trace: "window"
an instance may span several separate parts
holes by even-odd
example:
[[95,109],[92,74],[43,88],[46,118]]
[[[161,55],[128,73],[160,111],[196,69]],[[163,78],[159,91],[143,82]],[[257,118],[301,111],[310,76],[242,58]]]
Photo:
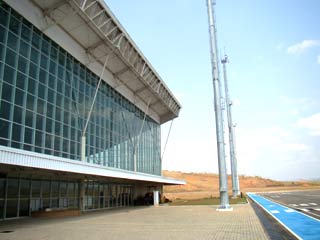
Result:
[[42,139],[42,135],[43,135],[42,131],[36,131],[35,138],[35,145],[39,147],[43,146],[42,145],[42,141],[43,143]]
[[22,39],[20,42],[20,49],[19,51],[20,55],[25,56],[23,57],[28,58],[30,47],[31,46],[24,41]]
[[55,43],[51,43],[53,44],[51,47],[50,56],[51,59],[56,60],[57,58],[57,52],[58,52],[57,48],[56,48],[53,46],[54,44]]
[[7,101],[10,102],[12,101],[12,96],[13,86],[6,83],[2,83],[2,99]]
[[36,90],[36,87],[37,85],[35,80],[29,77],[28,80],[28,93],[35,94]]
[[47,149],[51,149],[52,137],[52,135],[50,134],[46,134],[45,141],[45,146]]
[[17,34],[19,34],[20,23],[21,23],[20,21],[11,15],[9,27],[11,31]]
[[27,63],[28,65],[27,59],[21,56],[20,55],[18,62],[18,70],[22,72],[23,73],[27,73],[27,66],[28,68]]
[[41,39],[41,37],[38,33],[34,32],[33,31],[32,41],[32,45],[37,49],[41,48],[40,47]]
[[[42,99],[46,99],[45,98],[46,89],[47,89],[45,85],[41,84],[39,84],[38,87],[38,97]],[[42,100],[41,102],[43,102]]]
[[[0,45],[0,61],[4,61],[5,46],[1,44]],[[1,35],[1,31],[0,33]],[[2,66],[3,68],[3,65]]]
[[[27,100],[26,107],[27,109],[33,111],[35,102],[35,96],[30,94],[27,95]],[[30,81],[29,84],[30,86]]]
[[51,89],[55,89],[56,81],[55,76],[51,74],[49,74],[49,78],[48,85]]
[[32,112],[28,110],[26,110],[25,125],[29,127],[33,127],[33,112]]
[[21,38],[27,42],[29,42],[31,38],[31,29],[27,26],[24,24],[22,24],[21,37]]
[[16,63],[17,54],[13,51],[7,48],[6,53],[6,60],[5,62],[9,65],[13,67],[15,67]]
[[47,69],[48,61],[48,57],[47,56],[42,54],[41,57],[40,65],[41,67],[42,68],[46,70]]
[[31,128],[27,128],[26,126],[24,134],[24,142],[31,145],[32,143],[32,134],[33,130]]
[[8,22],[8,18],[9,19],[7,11],[4,10],[4,8],[0,7],[0,24],[3,24],[1,25],[6,26]]
[[35,78],[33,79],[37,79],[37,67],[34,63],[30,62],[29,67],[29,73],[30,77]]
[[38,63],[40,56],[39,51],[38,51],[34,48],[32,46],[31,51],[31,62],[32,60],[35,64],[39,64]]
[[[38,99],[37,104],[37,113],[40,114],[42,114],[42,115],[44,114],[45,106],[45,101],[41,99]],[[41,118],[43,117],[40,117],[40,115],[39,116],[39,118]]]
[[17,89],[16,88],[15,95],[15,104],[20,106],[23,107],[24,102],[24,98],[25,92],[23,90]]
[[46,131],[47,133],[51,133],[52,131],[52,120],[51,119],[47,119],[46,124]]
[[52,104],[48,103],[47,104],[47,117],[52,118],[53,118],[53,116],[54,106]]
[[25,89],[26,79],[27,78],[26,75],[23,74],[19,72],[17,74],[16,83],[16,87],[21,88],[19,89],[23,90]]
[[7,102],[2,100],[1,102],[0,109],[0,118],[8,120],[10,120],[11,110],[12,105],[11,104]]
[[7,43],[8,47],[9,47],[15,51],[19,50],[18,49],[18,37],[14,34],[10,32],[8,32],[8,38]]
[[9,122],[2,119],[0,119],[0,138],[3,138],[8,139],[9,135],[8,137],[9,134],[10,124]]
[[42,129],[43,127],[43,117],[42,116],[37,114],[36,117],[36,129],[40,131],[44,130]]
[[21,130],[22,126],[14,123],[12,126],[12,140],[18,142],[18,143],[21,142]]
[[13,120],[16,124],[17,123],[21,124],[22,122],[22,115],[23,109],[18,106],[14,106],[14,111]]

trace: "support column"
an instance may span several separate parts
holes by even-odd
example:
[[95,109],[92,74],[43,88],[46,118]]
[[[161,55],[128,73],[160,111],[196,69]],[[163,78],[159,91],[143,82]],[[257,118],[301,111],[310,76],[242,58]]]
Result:
[[212,0],[207,0],[208,15],[209,27],[210,39],[211,61],[212,69],[212,73],[214,92],[214,105],[215,111],[216,129],[217,145],[218,155],[219,177],[220,201],[220,206],[217,210],[231,210],[229,205],[227,177],[226,165],[225,156],[224,139],[223,122],[223,116],[221,106],[221,89],[219,76],[218,53],[215,22],[214,9],[215,2],[212,2]]
[[81,140],[81,161],[85,161],[86,151],[85,153],[86,143],[86,132],[93,109],[99,89],[106,66],[109,59],[110,55],[107,55],[101,72],[97,86],[95,92],[89,112],[86,120],[85,125],[83,129]]
[[226,64],[228,63],[228,58],[226,54],[224,58],[221,61],[223,68],[224,83],[226,103],[227,115],[228,124],[229,140],[230,160],[231,166],[232,186],[233,198],[236,198],[239,194],[240,196],[239,183],[237,167],[237,160],[235,146],[235,142],[234,127],[232,117],[232,113],[231,108],[232,104],[230,99],[229,92],[227,74]]
[[81,138],[81,161],[84,161],[82,162],[86,161],[86,156],[85,158],[86,154],[86,138],[87,137],[83,136]]
[[153,196],[154,206],[159,206],[159,191],[153,191]]

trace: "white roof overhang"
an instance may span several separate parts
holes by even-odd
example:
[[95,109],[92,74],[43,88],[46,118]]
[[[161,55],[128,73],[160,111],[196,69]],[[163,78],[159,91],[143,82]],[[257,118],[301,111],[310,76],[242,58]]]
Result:
[[106,167],[94,164],[57,157],[23,150],[0,146],[0,164],[14,165],[19,166],[42,169],[48,170],[65,172],[89,175],[115,178],[119,179],[123,179],[157,183],[161,183],[167,185],[182,185],[187,183],[184,181],[153,175],[129,171],[113,168]]
[[106,67],[120,83],[130,90],[134,95],[142,101],[159,116],[160,124],[168,121],[178,116],[181,106],[164,82],[124,29],[103,0],[29,0],[40,9],[48,22],[48,26],[57,24],[60,27],[74,40],[84,49],[93,62],[97,62],[103,67],[106,56],[109,55],[109,59],[106,65]]

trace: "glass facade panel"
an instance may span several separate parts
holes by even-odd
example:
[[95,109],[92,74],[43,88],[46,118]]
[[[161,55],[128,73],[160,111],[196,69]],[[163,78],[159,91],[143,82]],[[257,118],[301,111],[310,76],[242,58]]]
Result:
[[19,179],[11,178],[10,178],[6,180],[8,185],[7,188],[7,199],[6,204],[7,202],[6,214],[6,218],[10,218],[17,217],[18,215],[18,203],[19,185]]
[[29,216],[30,196],[30,189],[31,191],[30,184],[30,180],[28,179],[20,179],[20,193],[19,210],[19,216]]
[[64,180],[58,181],[29,179],[24,177],[19,178],[17,177],[11,177],[9,178],[0,178],[0,219],[17,218],[15,217],[29,216],[33,212],[44,211],[48,208],[56,209],[61,208],[66,208],[79,209],[79,182],[66,181]]
[[86,195],[85,204],[85,208],[88,210],[94,209],[124,207],[132,205],[132,189],[133,189],[131,185],[120,184],[116,184],[100,182],[89,181],[85,183],[85,191],[86,189],[85,197]]
[[[0,144],[3,145],[80,161],[81,144],[81,137],[99,78],[62,48],[50,39],[12,9],[0,0],[0,56],[0,87],[1,91],[0,108]],[[139,109],[122,96],[107,84],[103,82],[100,87],[86,133],[86,161],[90,163],[133,171],[135,158],[137,171],[155,175],[161,175],[160,147],[160,125],[147,116]],[[99,205],[99,199],[91,204]]]

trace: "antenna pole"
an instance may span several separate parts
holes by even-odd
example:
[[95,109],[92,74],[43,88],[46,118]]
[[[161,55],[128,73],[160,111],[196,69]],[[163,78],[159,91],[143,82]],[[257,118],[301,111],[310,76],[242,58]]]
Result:
[[226,54],[221,61],[223,68],[224,84],[225,90],[226,106],[228,123],[229,137],[229,142],[230,158],[231,166],[232,184],[233,198],[235,198],[240,194],[239,187],[239,182],[237,170],[237,160],[235,146],[235,139],[234,128],[231,109],[232,103],[230,99],[228,85],[227,74],[226,65],[229,61],[228,62],[228,57]]
[[214,103],[216,126],[217,146],[218,154],[219,176],[220,202],[220,207],[216,210],[231,210],[229,203],[228,192],[227,176],[225,156],[224,140],[223,123],[223,116],[221,106],[221,95],[220,90],[221,90],[219,78],[218,52],[217,47],[216,30],[215,26],[214,13],[214,9],[215,1],[207,0],[209,27],[210,40],[211,56],[212,72],[214,92]]

